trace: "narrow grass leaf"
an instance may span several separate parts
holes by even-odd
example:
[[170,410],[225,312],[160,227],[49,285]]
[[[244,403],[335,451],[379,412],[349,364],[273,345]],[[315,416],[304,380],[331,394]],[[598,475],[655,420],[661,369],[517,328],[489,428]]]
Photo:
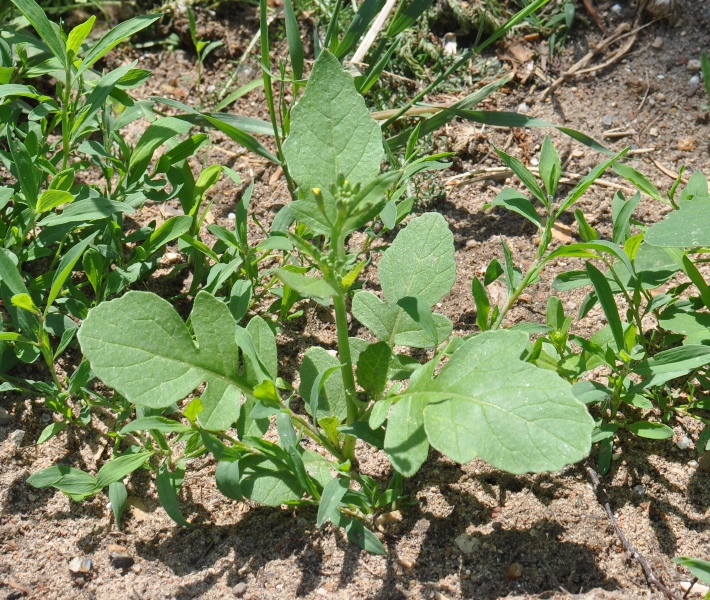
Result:
[[607,319],[618,348],[621,349],[625,347],[624,340],[624,334],[622,325],[617,306],[609,282],[602,272],[589,262],[585,262],[585,268],[588,276],[596,292],[600,304]]
[[156,477],[156,486],[160,502],[162,506],[170,518],[176,523],[181,526],[188,526],[190,523],[185,519],[180,510],[178,502],[178,495],[184,480],[185,466],[184,461],[180,461],[173,471],[168,470],[167,460],[159,468]]

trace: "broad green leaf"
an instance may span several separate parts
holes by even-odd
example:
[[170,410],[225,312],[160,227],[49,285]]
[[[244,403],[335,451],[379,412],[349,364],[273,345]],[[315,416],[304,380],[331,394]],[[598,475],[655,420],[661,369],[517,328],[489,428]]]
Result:
[[374,396],[381,394],[384,390],[387,383],[389,363],[392,353],[388,344],[384,342],[378,342],[370,345],[362,352],[361,352],[357,361],[357,383],[370,394]]
[[407,394],[390,410],[385,437],[385,450],[393,466],[398,472],[407,477],[414,475],[425,461],[429,451],[429,443],[424,427],[424,415],[423,410],[426,403],[419,400],[416,396]]
[[[370,330],[379,340],[387,342],[389,346],[399,345],[418,348],[434,347],[436,341],[401,308],[394,302],[383,302],[371,292],[359,292],[354,297],[352,303],[352,310],[353,316]],[[448,338],[453,328],[451,321],[444,315],[433,312],[432,317],[436,327],[438,340],[444,340]]]
[[306,196],[314,188],[322,189],[325,197],[331,185],[335,184],[339,175],[343,176],[352,184],[367,184],[378,175],[384,154],[380,129],[376,122],[371,118],[361,95],[357,92],[351,75],[344,71],[336,58],[325,49],[317,59],[309,78],[305,92],[291,112],[291,131],[283,146],[283,151],[288,163],[290,173]]
[[667,439],[672,438],[674,434],[673,429],[667,425],[657,422],[640,421],[632,423],[626,424],[623,426],[633,433],[641,437],[653,439]]
[[407,315],[420,327],[431,341],[432,339],[435,349],[439,344],[438,330],[435,323],[431,309],[426,301],[419,296],[408,296],[398,300],[397,305],[404,310]]
[[278,506],[285,502],[299,500],[303,494],[296,477],[282,467],[278,466],[267,457],[259,456],[248,456],[233,463],[220,463],[216,475],[218,488],[228,497],[240,500],[244,497],[255,502],[269,506]]
[[180,510],[178,502],[178,495],[184,481],[185,467],[184,461],[179,461],[174,471],[170,471],[165,460],[158,470],[156,477],[156,486],[160,502],[168,515],[177,524],[183,526],[188,526],[189,522],[185,519]]
[[687,336],[683,344],[707,344],[710,340],[710,313],[704,312],[685,312],[673,306],[662,312],[659,319],[659,324],[663,329]]
[[[418,448],[416,464],[421,458],[421,449],[426,443],[419,428],[425,431],[431,445],[457,462],[466,463],[479,456],[497,468],[514,473],[554,471],[584,458],[590,450],[593,421],[584,405],[575,398],[568,383],[552,372],[522,361],[520,357],[528,343],[528,336],[522,332],[499,330],[482,333],[468,340],[458,348],[435,378],[432,367],[422,370],[390,413],[386,443],[390,457],[393,447],[391,431],[411,430],[410,436],[400,435],[397,444],[406,458],[408,445]],[[398,407],[407,401],[408,411],[399,415]]]
[[391,246],[384,254],[378,266],[378,274],[384,296],[390,302],[396,302],[402,298],[416,295],[421,297],[432,306],[441,300],[451,289],[455,280],[456,266],[454,255],[453,236],[444,218],[438,213],[426,213],[412,220],[397,236]]
[[[238,349],[234,339],[235,324],[226,305],[205,292],[197,293],[191,318],[197,347],[185,324],[169,302],[153,294],[132,291],[118,299],[102,303],[90,311],[79,332],[78,337],[84,354],[91,364],[94,374],[133,403],[154,408],[164,408],[187,396],[201,383],[207,382],[207,389],[202,399],[204,407],[199,416],[200,422],[215,429],[228,428],[239,415],[238,393],[228,393],[231,387],[248,393],[253,392],[239,372]],[[209,392],[209,387],[215,385],[216,393]]]
[[[310,400],[313,393],[313,387],[318,381],[318,375],[340,365],[340,361],[334,356],[327,352],[323,347],[310,347],[304,356],[300,369],[300,380],[299,395],[305,400],[307,412],[312,413]],[[337,369],[329,375],[320,388],[318,399],[318,407],[316,415],[312,415],[318,420],[325,417],[336,417],[340,422],[344,421],[347,415],[347,404],[341,370]]]
[[700,197],[681,203],[681,209],[672,212],[662,221],[650,227],[645,235],[645,242],[654,246],[681,248],[690,248],[710,245],[710,197]]

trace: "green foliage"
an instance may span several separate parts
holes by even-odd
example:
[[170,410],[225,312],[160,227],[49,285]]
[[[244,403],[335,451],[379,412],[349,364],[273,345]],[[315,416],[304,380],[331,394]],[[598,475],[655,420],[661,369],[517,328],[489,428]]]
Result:
[[[471,285],[480,331],[458,338],[448,317],[435,311],[456,282],[454,238],[444,217],[436,212],[413,217],[412,177],[445,167],[447,154],[424,155],[421,140],[456,116],[497,125],[551,126],[527,117],[471,110],[508,79],[491,84],[444,110],[402,128],[398,121],[432,86],[377,124],[362,97],[375,84],[400,36],[430,4],[426,1],[400,6],[370,58],[372,67],[354,79],[339,63],[357,47],[379,8],[378,2],[363,2],[341,37],[335,14],[303,90],[304,50],[291,2],[284,10],[291,67],[272,74],[265,1],[261,11],[263,82],[271,123],[198,111],[174,101],[160,100],[182,114],[164,117],[154,108],[157,100],[137,101],[128,93],[151,75],[133,64],[100,74],[93,67],[109,50],[158,18],[146,15],[120,24],[95,42],[89,41],[93,18],[67,32],[49,21],[34,0],[13,0],[41,37],[28,53],[20,41],[0,49],[1,161],[12,177],[0,190],[0,298],[8,314],[0,338],[0,382],[3,390],[42,396],[58,417],[39,435],[40,444],[72,427],[89,426],[95,406],[116,414],[114,456],[94,474],[58,464],[31,475],[29,485],[55,488],[79,502],[107,488],[115,521],[119,525],[128,494],[123,480],[138,468],[153,471],[160,502],[177,525],[190,524],[181,510],[181,488],[191,460],[208,453],[217,461],[216,484],[225,497],[268,505],[318,505],[317,524],[332,522],[369,553],[386,552],[371,527],[376,516],[403,501],[403,478],[415,475],[433,448],[460,464],[480,458],[511,474],[556,470],[583,459],[598,442],[601,470],[608,470],[617,436],[633,435],[660,440],[670,438],[675,413],[702,418],[708,404],[695,391],[708,386],[710,290],[698,266],[706,249],[703,209],[709,198],[706,179],[696,173],[676,199],[676,184],[666,200],[645,176],[621,161],[624,151],[603,161],[567,193],[561,193],[562,162],[549,138],[542,143],[539,178],[518,159],[496,150],[528,192],[505,188],[487,207],[517,212],[534,226],[541,240],[535,257],[524,270],[504,239],[501,253]],[[224,177],[239,185],[241,176],[228,167],[199,160],[210,137],[194,127],[214,128],[283,168],[291,197],[269,228],[254,218],[263,235],[255,244],[248,234],[253,184],[238,198],[233,228],[206,223],[213,187]],[[573,333],[573,321],[555,295],[547,303],[546,322],[503,328],[510,309],[548,264],[560,257],[582,258],[585,267],[556,277],[556,292],[588,287],[580,318],[599,305],[607,324],[588,340]],[[640,189],[636,196],[612,198],[612,238],[605,241],[576,209],[582,242],[551,248],[553,225],[609,167]],[[338,348],[309,347],[298,366],[298,382],[288,380],[275,338],[282,320],[299,318],[309,301],[333,314]],[[191,313],[185,321],[168,299],[133,289],[153,275],[170,244],[187,257],[172,272],[190,271]],[[183,214],[130,231],[123,222],[147,202],[178,201]],[[361,470],[358,452],[363,445],[388,457],[393,468],[390,483],[378,483]],[[676,209],[661,223],[645,228],[632,218],[643,193]],[[12,375],[15,365],[43,360],[52,380],[34,381]],[[545,3],[537,0],[476,46],[477,52]],[[216,46],[198,38],[194,14],[187,12],[199,65]],[[371,261],[373,247],[381,253],[372,288],[363,291],[359,276]],[[54,366],[69,348],[82,350],[68,377]],[[33,78],[48,75],[58,80],[56,97],[39,94]],[[132,145],[124,131],[139,119],[146,119],[144,134]],[[507,298],[497,306],[487,289],[501,279]],[[98,183],[83,184],[78,171],[91,168],[102,174]],[[349,337],[353,317],[369,331],[368,339]],[[688,280],[661,294],[652,293],[680,273]],[[272,133],[274,153],[251,135]],[[92,389],[95,378],[114,391],[104,396]],[[571,129],[562,130],[595,148],[595,141]],[[601,366],[604,375],[590,382],[588,374]],[[659,327],[646,331],[644,319],[654,319]],[[683,400],[671,387],[680,377]],[[380,237],[405,223],[395,236]]]

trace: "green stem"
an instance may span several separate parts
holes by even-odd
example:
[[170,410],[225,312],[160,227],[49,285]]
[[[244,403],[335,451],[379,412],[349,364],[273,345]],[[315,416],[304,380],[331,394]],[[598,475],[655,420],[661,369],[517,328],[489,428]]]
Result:
[[504,318],[507,313],[513,306],[519,297],[528,286],[530,282],[539,272],[540,268],[544,263],[544,256],[551,238],[551,231],[554,220],[550,217],[546,224],[544,232],[541,232],[540,238],[541,240],[534,260],[530,268],[517,287],[509,297],[503,309],[500,311],[496,320],[491,327],[492,330],[497,330],[501,325]]
[[69,116],[71,97],[71,67],[67,66],[65,73],[65,78],[61,109],[62,125],[62,151],[63,155],[61,171],[66,169],[68,165],[70,152],[70,139]]

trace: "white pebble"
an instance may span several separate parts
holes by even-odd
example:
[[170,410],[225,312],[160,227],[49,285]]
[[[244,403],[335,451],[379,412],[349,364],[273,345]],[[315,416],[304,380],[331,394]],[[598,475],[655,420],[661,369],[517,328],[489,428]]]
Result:
[[526,103],[522,102],[517,108],[517,112],[520,113],[527,113],[528,109],[529,111],[529,107]]
[[699,467],[699,462],[695,460],[692,460],[688,462],[688,466],[695,469]]
[[622,10],[622,8],[620,4],[616,4],[611,7],[611,11],[615,13],[616,14],[620,14]]
[[645,495],[645,490],[643,486],[643,485],[638,484],[640,485],[635,486],[634,489],[634,490],[638,495],[643,496]]
[[532,157],[530,162],[532,166],[538,166],[539,164],[539,159],[536,157]]
[[680,440],[676,442],[676,446],[681,450],[685,450],[690,447],[691,443],[691,441],[688,437],[684,435]]
[[234,220],[236,217],[235,213],[230,212],[229,214],[228,212],[227,218],[230,220]]
[[693,85],[698,85],[700,81],[700,79],[698,75],[693,75],[690,79],[690,84]]

